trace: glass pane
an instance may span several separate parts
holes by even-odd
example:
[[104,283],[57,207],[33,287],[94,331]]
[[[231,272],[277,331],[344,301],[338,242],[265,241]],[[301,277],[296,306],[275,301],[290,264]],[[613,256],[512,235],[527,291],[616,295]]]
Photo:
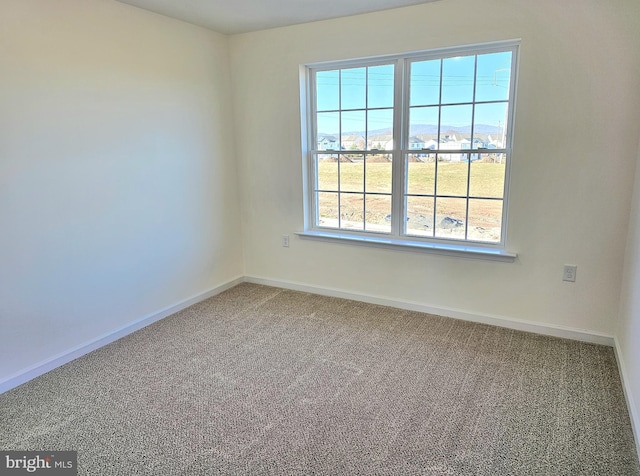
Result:
[[470,145],[472,114],[472,105],[462,105],[460,106],[444,106],[441,108],[440,129],[440,140],[443,142],[456,142],[449,147],[449,149],[468,149]]
[[[410,115],[409,132],[410,136],[409,143],[409,147],[418,148],[418,145],[424,148],[430,148],[435,149],[437,145],[438,125],[439,107],[414,107],[410,108]],[[413,145],[411,139],[417,135],[424,143]]]
[[477,65],[476,101],[508,100],[509,94],[512,52],[497,53],[481,55],[478,56]]
[[342,136],[341,145],[342,143],[342,149],[346,151],[353,150],[365,150],[365,139],[363,134],[348,134]]
[[340,154],[340,191],[360,192],[364,192],[364,158],[362,154]]
[[492,145],[496,148],[504,148],[506,144],[504,140],[506,129],[505,127],[508,113],[508,103],[479,104],[475,106],[474,126],[474,141],[473,148],[488,148]]
[[367,134],[369,139],[368,144],[370,149],[376,148],[383,150],[389,150],[393,149],[393,142],[392,138],[393,130],[393,109],[381,109],[379,110],[369,110],[368,112]]
[[323,154],[317,156],[317,190],[334,191],[338,191],[338,155]]
[[443,60],[442,81],[442,103],[454,103],[471,102],[473,99],[473,89],[475,73],[475,56],[447,58]]
[[407,167],[406,171],[407,185],[407,194],[414,194],[433,195],[435,192],[435,154],[407,154]]
[[366,157],[366,192],[372,192],[391,193],[392,187],[392,156],[389,154],[371,154]]
[[346,229],[351,229],[364,230],[364,225],[363,215],[364,209],[364,199],[362,194],[354,194],[340,193],[340,208],[341,228]]
[[366,195],[366,222],[365,226],[368,231],[391,233],[391,195]]
[[410,196],[406,198],[406,234],[413,235],[433,237],[434,235],[433,223],[434,213],[434,197],[416,197]]
[[317,113],[317,138],[316,138],[318,150],[339,150],[340,146],[338,137],[340,128],[339,124],[340,120],[340,113],[336,112],[331,112],[329,113]]
[[502,205],[503,207],[503,200],[479,200],[469,199],[468,240],[472,240],[497,243],[501,241]]
[[364,109],[366,106],[366,68],[356,68],[352,69],[345,69],[341,70],[341,90],[342,94],[341,99],[341,109]]
[[350,111],[341,113],[342,121],[342,129],[341,146],[342,150],[356,150],[352,147],[357,147],[357,137],[361,136],[363,145],[364,145],[365,125],[365,110],[361,111]]
[[440,88],[440,70],[441,60],[433,60],[429,61],[415,62],[411,64],[410,91],[410,106],[427,105],[439,104]]
[[339,228],[338,215],[338,193],[325,193],[319,192],[317,195],[317,207],[318,221],[317,225],[323,227]]
[[506,154],[478,154],[478,160],[472,161],[470,174],[469,195],[477,197],[488,197],[503,198],[504,191],[506,164]]
[[452,154],[444,154],[440,153],[442,154],[437,154],[437,160],[439,163],[442,162],[448,163],[453,162],[462,162],[466,161],[466,154],[458,154],[460,153]]
[[389,107],[393,107],[394,103],[394,64],[371,67],[368,68],[368,108]]
[[[452,161],[448,162],[442,162],[438,163],[437,174],[437,195],[463,196],[467,196],[468,165],[466,162],[458,161]],[[453,155],[460,155],[458,154],[450,154]]]
[[335,110],[339,110],[339,70],[335,70],[331,71],[322,71],[316,73],[316,106],[318,111]]
[[436,237],[452,239],[465,239],[466,205],[466,199],[450,198],[436,198],[436,224],[435,235]]

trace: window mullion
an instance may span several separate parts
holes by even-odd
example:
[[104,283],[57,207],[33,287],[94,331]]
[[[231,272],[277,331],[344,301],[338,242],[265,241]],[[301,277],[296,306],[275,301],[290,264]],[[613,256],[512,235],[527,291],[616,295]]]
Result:
[[338,124],[338,139],[337,171],[337,175],[338,205],[337,213],[338,223],[338,228],[342,228],[341,200],[342,196],[341,191],[341,168],[340,155],[342,139],[342,73],[341,69],[339,73],[338,92],[339,109]]
[[[367,190],[366,186],[367,180],[367,162],[368,154],[362,154],[363,162],[363,179],[362,188],[363,192],[362,196],[363,200],[363,229],[367,232]],[[365,141],[364,148],[367,148],[369,126],[368,122],[369,116],[369,69],[368,66],[365,70],[365,131],[364,135]]]
[[444,63],[442,59],[440,59],[440,67],[438,108],[438,123],[437,144],[436,148],[438,152],[435,157],[434,170],[433,208],[433,236],[436,237],[437,209],[438,178],[438,165],[440,157],[441,131],[442,103],[442,94],[443,72]]
[[394,114],[393,137],[392,166],[392,201],[391,224],[391,235],[397,237],[403,234],[404,230],[402,225],[404,212],[403,202],[404,192],[404,172],[402,151],[405,143],[404,135],[405,107],[405,76],[404,72],[405,64],[405,60],[399,60],[395,62],[394,79]]
[[[476,102],[478,67],[478,58],[476,54],[474,64],[474,73],[472,102],[471,129],[470,143],[469,147],[472,151],[474,147],[475,131],[475,122]],[[468,240],[469,226],[469,202],[471,174],[472,155],[470,151],[467,155],[467,181],[466,196],[465,219],[465,240]]]

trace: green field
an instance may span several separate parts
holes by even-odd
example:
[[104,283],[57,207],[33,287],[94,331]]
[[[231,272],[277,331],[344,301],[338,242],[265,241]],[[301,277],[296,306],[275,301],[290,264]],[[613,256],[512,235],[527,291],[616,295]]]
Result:
[[[471,197],[476,197],[469,200],[469,223],[468,238],[483,241],[499,241],[500,227],[502,212],[502,200],[488,200],[502,197],[504,188],[505,163],[473,162],[469,171],[469,164],[460,162],[424,162],[409,162],[407,170],[407,209],[407,233],[414,235],[465,238],[465,229],[454,220],[465,221],[467,210],[467,186]],[[391,185],[392,163],[374,156],[366,161],[340,162],[323,160],[318,162],[318,189],[329,192],[319,193],[320,222],[326,226],[337,226],[338,212],[338,182],[340,193],[340,214],[342,227],[375,231],[390,231],[389,216],[391,212]],[[439,198],[443,195],[461,198]],[[381,193],[390,195],[369,195],[372,193]]]

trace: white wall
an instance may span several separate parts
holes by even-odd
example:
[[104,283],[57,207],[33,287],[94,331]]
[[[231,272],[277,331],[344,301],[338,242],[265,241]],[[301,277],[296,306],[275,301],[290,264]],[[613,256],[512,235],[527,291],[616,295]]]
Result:
[[234,154],[227,37],[110,0],[2,0],[0,7],[0,381],[22,370],[159,310],[227,282],[243,274]]
[[[640,69],[640,3],[634,0],[599,1],[595,0],[514,0],[448,0],[395,10],[234,36],[230,38],[234,99],[241,183],[246,272],[248,276],[328,288],[486,315],[519,319],[613,335],[618,312],[625,241],[640,118],[640,91],[636,84]],[[520,255],[513,264],[293,239],[290,248],[280,247],[280,236],[303,229],[299,102],[299,64],[516,38],[522,38],[508,232],[508,249]],[[575,284],[561,282],[562,265],[578,264],[578,278]]]
[[638,163],[636,170],[634,190],[623,278],[620,319],[616,335],[619,363],[624,376],[626,393],[630,412],[636,434],[636,442],[640,455],[640,348],[638,344],[640,340],[640,145],[638,151]]

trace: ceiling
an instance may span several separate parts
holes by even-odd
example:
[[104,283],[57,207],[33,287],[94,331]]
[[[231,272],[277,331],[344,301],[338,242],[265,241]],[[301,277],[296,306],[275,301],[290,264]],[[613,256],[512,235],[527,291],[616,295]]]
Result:
[[347,16],[425,3],[437,0],[119,0],[121,2],[211,29],[222,33],[233,34]]

